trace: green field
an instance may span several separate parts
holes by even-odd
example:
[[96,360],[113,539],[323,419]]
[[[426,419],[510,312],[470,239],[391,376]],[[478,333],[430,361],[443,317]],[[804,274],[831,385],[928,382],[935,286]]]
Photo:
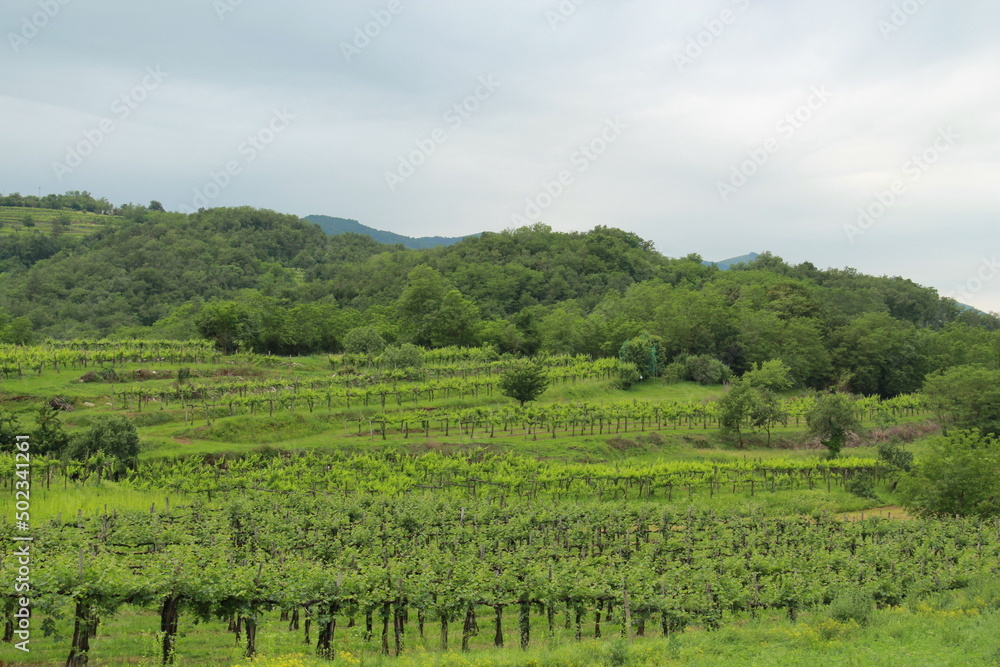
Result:
[[[337,661],[347,664],[463,665],[996,664],[1000,650],[993,627],[1000,618],[1000,585],[995,578],[1000,529],[990,522],[871,517],[872,510],[896,504],[895,476],[876,460],[875,442],[893,439],[919,456],[935,428],[917,400],[858,402],[869,432],[832,461],[806,433],[800,412],[804,395],[783,395],[784,420],[748,434],[742,448],[720,433],[714,406],[726,387],[649,380],[626,391],[615,387],[612,367],[577,358],[548,358],[549,389],[522,410],[495,386],[505,360],[459,351],[428,353],[423,368],[391,369],[344,357],[217,356],[199,346],[130,343],[2,349],[0,407],[13,412],[26,433],[33,430],[38,407],[57,397],[74,407],[57,415],[70,434],[86,431],[101,415],[126,415],[137,424],[142,446],[136,470],[116,472],[99,458],[80,465],[35,455],[31,491],[36,600],[30,655],[0,643],[0,663],[64,665],[75,631],[93,620],[89,665],[159,665],[165,635],[174,639],[176,665],[246,665],[246,622],[257,628],[253,663],[272,667],[329,664],[315,656],[324,631]],[[12,457],[4,465],[2,577],[8,590],[16,573],[11,551],[16,477]],[[874,481],[873,497],[850,492],[848,482],[866,474]],[[161,631],[165,600],[177,604],[176,631]]]

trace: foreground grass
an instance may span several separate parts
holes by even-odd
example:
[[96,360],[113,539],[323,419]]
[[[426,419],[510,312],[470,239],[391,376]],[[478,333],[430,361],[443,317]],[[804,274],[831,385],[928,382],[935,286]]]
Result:
[[[424,639],[407,634],[407,648],[399,658],[379,655],[378,640],[364,642],[360,627],[338,630],[337,663],[370,667],[553,667],[695,665],[797,666],[836,665],[893,666],[996,665],[1000,659],[1000,578],[976,582],[967,589],[946,592],[882,610],[824,608],[802,614],[796,622],[777,614],[753,619],[743,616],[727,619],[722,630],[709,631],[697,626],[667,637],[653,636],[623,640],[610,625],[605,628],[608,639],[576,641],[560,628],[555,637],[535,640],[526,652],[516,648],[497,649],[490,646],[491,634],[484,625],[470,653],[438,652],[434,623],[428,623]],[[219,622],[204,625],[182,622],[176,664],[198,667],[224,665],[246,667],[317,667],[332,663],[314,658],[299,632],[291,632],[272,615],[262,626],[258,641],[259,658],[251,662],[241,656],[242,650]],[[158,665],[158,619],[152,613],[123,613],[102,623],[100,636],[92,642],[91,665]],[[60,642],[38,637],[30,654],[15,653],[9,645],[0,645],[0,661],[18,665],[58,665],[66,659],[66,636]],[[508,641],[515,642],[513,628],[508,628]],[[536,637],[547,634],[540,627]]]

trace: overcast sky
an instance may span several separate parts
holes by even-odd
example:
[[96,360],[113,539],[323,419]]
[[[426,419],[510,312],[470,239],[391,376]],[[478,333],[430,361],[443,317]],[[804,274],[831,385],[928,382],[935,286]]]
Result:
[[4,40],[0,47],[0,191],[26,194],[86,190],[117,203],[160,201],[170,210],[246,204],[301,215],[330,214],[410,236],[459,235],[541,222],[566,231],[608,225],[634,231],[672,257],[696,252],[710,260],[769,250],[791,262],[906,276],[985,310],[1000,311],[1000,186],[1000,4],[993,0],[717,0],[308,1],[304,0],[5,0],[0,20]]

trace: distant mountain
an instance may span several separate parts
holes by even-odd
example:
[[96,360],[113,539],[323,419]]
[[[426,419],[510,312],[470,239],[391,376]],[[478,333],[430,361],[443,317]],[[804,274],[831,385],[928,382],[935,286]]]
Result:
[[729,269],[736,264],[749,264],[756,260],[760,255],[754,252],[745,255],[724,260],[717,262],[713,262],[705,261],[704,264],[717,266],[719,269],[724,271]]
[[368,227],[354,220],[318,215],[304,217],[306,221],[317,224],[326,234],[331,236],[346,233],[353,233],[366,235],[381,243],[393,245],[400,244],[409,249],[422,249],[440,246],[451,246],[468,237],[449,238],[445,237],[428,237],[414,238],[401,235]]

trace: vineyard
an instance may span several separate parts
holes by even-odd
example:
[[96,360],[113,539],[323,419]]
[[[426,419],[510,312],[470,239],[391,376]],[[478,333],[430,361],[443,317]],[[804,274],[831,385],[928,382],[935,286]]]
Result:
[[[2,206],[0,210],[0,235],[15,233],[27,234],[37,232],[46,234],[51,232],[54,220],[63,216],[69,221],[65,231],[69,234],[84,235],[98,230],[109,221],[119,219],[110,216],[78,211],[64,211],[49,209]],[[24,225],[25,220],[30,218],[31,222],[28,226]]]
[[[502,394],[499,380],[515,360],[486,349],[443,348],[424,352],[420,366],[400,367],[377,355],[290,358],[253,354],[222,355],[205,342],[80,340],[0,348],[1,402],[28,428],[37,405],[52,406],[68,428],[84,429],[101,415],[126,415],[137,423],[145,447],[136,466],[101,454],[77,461],[46,452],[0,454],[4,515],[0,528],[1,623],[0,661],[20,658],[11,648],[17,626],[20,531],[11,518],[31,499],[31,601],[35,644],[50,664],[114,664],[111,658],[140,654],[167,664],[226,664],[204,655],[185,628],[222,635],[248,659],[291,644],[324,661],[356,656],[407,656],[430,649],[446,653],[602,639],[674,636],[690,628],[714,630],[769,615],[793,619],[831,604],[849,590],[885,610],[917,596],[957,589],[996,573],[1000,549],[1000,522],[967,519],[839,520],[835,512],[877,506],[849,491],[861,480],[889,495],[899,473],[866,448],[833,459],[821,457],[802,436],[814,395],[786,393],[771,424],[794,448],[740,450],[719,440],[719,401],[725,387],[659,382],[628,391],[615,388],[619,360],[554,355],[539,358],[550,387],[540,399],[522,406]],[[929,409],[922,395],[853,398],[851,406],[866,424],[920,423]],[[108,632],[123,617],[145,625],[132,636]]]
[[[261,618],[275,613],[322,657],[334,658],[338,649],[403,654],[410,639],[434,626],[441,650],[481,643],[530,645],[533,634],[567,633],[574,638],[677,632],[691,625],[718,627],[740,617],[778,610],[793,618],[801,611],[830,602],[847,587],[863,591],[879,606],[896,605],[908,594],[950,589],[995,570],[1000,554],[1000,523],[970,520],[892,522],[881,518],[848,523],[823,515],[796,517],[686,510],[652,501],[658,486],[645,481],[683,472],[603,471],[561,470],[560,474],[508,456],[469,464],[462,458],[400,459],[390,457],[291,460],[262,467],[259,460],[224,466],[187,489],[201,496],[188,505],[152,507],[148,512],[116,511],[49,522],[34,532],[34,609],[53,630],[73,624],[62,640],[70,657],[87,653],[101,623],[128,605],[159,612],[165,662],[186,655],[176,630],[181,615],[226,625],[252,657]],[[182,479],[204,466],[192,462],[158,466],[131,480],[155,488],[183,488]],[[873,472],[874,462],[857,460],[813,472],[838,482],[848,473]],[[3,578],[11,582],[18,575],[11,527],[5,528]],[[572,486],[581,482],[590,495],[595,488],[618,489],[602,502],[573,500]],[[364,624],[363,646],[340,646],[336,629]],[[800,482],[804,467],[788,466],[784,483]],[[13,600],[8,598],[7,633],[13,629]],[[514,481],[534,467],[535,479]]]

